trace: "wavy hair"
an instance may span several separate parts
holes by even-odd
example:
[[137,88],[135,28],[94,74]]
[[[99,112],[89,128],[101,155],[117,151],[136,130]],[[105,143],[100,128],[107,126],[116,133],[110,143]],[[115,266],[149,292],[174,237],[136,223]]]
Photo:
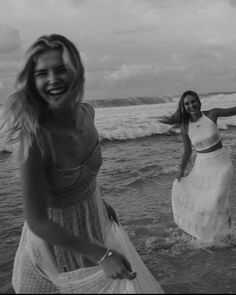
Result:
[[[56,34],[49,35],[44,35],[38,38],[31,46],[26,53],[25,59],[15,81],[15,91],[7,100],[3,114],[3,122],[1,128],[4,131],[7,144],[12,144],[21,143],[18,152],[18,159],[23,160],[27,158],[29,148],[35,140],[38,144],[42,153],[43,153],[43,148],[40,140],[41,124],[45,113],[48,109],[48,104],[41,98],[36,89],[34,78],[34,72],[38,57],[48,51],[53,50],[59,50],[62,52],[63,60],[66,66],[73,74],[73,78],[70,86],[60,103],[67,102],[73,102],[78,103],[83,100],[84,84],[85,80],[84,75],[84,68],[78,51],[74,44],[62,35]],[[60,104],[54,106],[59,108]]]
[[186,90],[181,96],[178,105],[177,110],[173,114],[162,116],[160,120],[158,120],[162,123],[167,124],[174,125],[175,128],[179,127],[183,124],[185,124],[189,122],[190,116],[186,111],[184,105],[184,98],[187,96],[192,96],[196,98],[200,105],[201,105],[201,102],[198,94],[195,92],[191,90]]

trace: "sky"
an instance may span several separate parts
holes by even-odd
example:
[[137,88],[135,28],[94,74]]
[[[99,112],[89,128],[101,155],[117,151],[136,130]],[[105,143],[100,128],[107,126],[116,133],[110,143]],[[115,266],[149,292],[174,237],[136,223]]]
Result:
[[236,91],[236,0],[39,0],[0,0],[0,99],[4,99],[2,93],[9,91],[26,50],[38,37],[45,34],[56,33],[64,35],[76,45],[80,52],[85,69],[85,99],[120,98],[138,96],[165,96],[178,95],[188,89],[192,89],[200,93],[215,92]]

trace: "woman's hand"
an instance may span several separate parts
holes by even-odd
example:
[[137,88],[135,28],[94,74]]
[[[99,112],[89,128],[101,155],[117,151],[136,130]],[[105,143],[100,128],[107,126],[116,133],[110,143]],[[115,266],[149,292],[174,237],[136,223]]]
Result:
[[184,176],[184,172],[181,170],[179,170],[176,177],[178,181],[178,183],[183,176]]
[[105,204],[109,219],[115,221],[119,226],[119,222],[115,211],[112,207],[113,206],[111,206],[103,200]]
[[136,278],[137,273],[132,271],[131,265],[130,264],[126,258],[121,254],[114,250],[111,250],[112,255],[107,255],[103,261],[102,260],[101,267],[102,265],[104,271],[108,277],[115,279],[127,279],[132,280]]

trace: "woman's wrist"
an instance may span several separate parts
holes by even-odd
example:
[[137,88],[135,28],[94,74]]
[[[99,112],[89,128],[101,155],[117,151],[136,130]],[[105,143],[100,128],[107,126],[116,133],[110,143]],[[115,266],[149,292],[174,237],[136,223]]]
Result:
[[179,166],[178,175],[183,176],[184,174],[184,169],[180,167]]
[[111,257],[113,253],[111,249],[107,249],[106,253],[99,259],[97,263],[100,264],[108,257]]
[[102,263],[102,261],[104,261],[105,260],[107,256],[111,256],[110,252],[109,254],[110,249],[104,246],[100,245],[96,245],[96,249],[94,249],[94,254],[90,256],[90,257],[94,263],[98,265]]

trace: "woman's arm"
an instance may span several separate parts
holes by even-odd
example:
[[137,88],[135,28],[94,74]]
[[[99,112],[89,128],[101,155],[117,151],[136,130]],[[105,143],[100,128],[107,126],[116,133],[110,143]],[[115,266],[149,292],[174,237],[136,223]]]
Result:
[[182,176],[183,178],[184,172],[191,157],[192,153],[192,147],[191,142],[187,134],[186,127],[187,126],[182,125],[181,128],[181,134],[183,142],[184,147],[184,151],[182,155],[181,163],[179,167],[179,171],[178,171],[177,176],[178,182]]
[[119,226],[119,222],[115,211],[111,205],[109,205],[103,198],[103,201],[105,205],[109,219],[115,221]]
[[236,107],[233,107],[229,108],[215,108],[208,111],[205,113],[208,113],[208,116],[215,122],[216,122],[218,117],[226,117],[236,115]]

